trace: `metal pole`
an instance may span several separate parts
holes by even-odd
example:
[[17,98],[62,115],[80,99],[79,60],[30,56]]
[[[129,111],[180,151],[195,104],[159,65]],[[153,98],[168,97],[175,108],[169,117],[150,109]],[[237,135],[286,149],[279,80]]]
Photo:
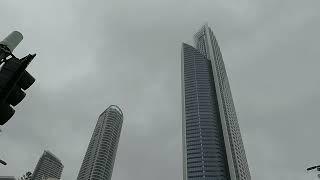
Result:
[[0,159],[0,163],[4,165],[6,165],[8,164],[4,161]]
[[310,172],[315,171],[317,172],[317,176],[320,180],[320,173],[319,175],[320,169],[320,165],[316,165],[318,166],[315,166],[307,168],[307,171],[309,172],[312,171]]

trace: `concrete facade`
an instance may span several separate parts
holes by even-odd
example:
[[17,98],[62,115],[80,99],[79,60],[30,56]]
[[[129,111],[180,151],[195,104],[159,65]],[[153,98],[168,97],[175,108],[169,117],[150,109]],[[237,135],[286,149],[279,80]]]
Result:
[[114,105],[111,105],[100,115],[92,136],[86,153],[78,175],[77,180],[110,180],[112,176],[113,166],[115,161],[116,153],[121,132],[122,125],[123,119],[123,114],[120,108]]
[[62,163],[54,154],[47,150],[45,150],[43,154],[39,160],[34,171],[32,175],[32,180],[41,180],[44,178],[55,178],[60,179],[64,167]]

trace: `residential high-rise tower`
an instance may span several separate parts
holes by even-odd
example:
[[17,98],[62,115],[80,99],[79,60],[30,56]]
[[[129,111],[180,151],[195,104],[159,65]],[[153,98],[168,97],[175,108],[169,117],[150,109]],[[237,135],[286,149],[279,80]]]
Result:
[[182,44],[182,90],[183,134],[183,174],[184,180],[250,180],[251,178],[239,127],[235,109],[225,68],[221,53],[216,39],[211,30],[206,23],[194,36],[195,44],[195,48],[186,44]]
[[54,154],[47,150],[45,150],[43,154],[40,158],[32,175],[32,180],[40,180],[50,178],[55,178],[60,179],[61,177],[62,172],[63,168],[64,167],[62,163]]
[[113,167],[115,161],[116,153],[121,131],[123,119],[123,114],[120,108],[114,105],[111,105],[100,115],[92,136],[86,153],[78,175],[77,180],[110,180],[112,175]]

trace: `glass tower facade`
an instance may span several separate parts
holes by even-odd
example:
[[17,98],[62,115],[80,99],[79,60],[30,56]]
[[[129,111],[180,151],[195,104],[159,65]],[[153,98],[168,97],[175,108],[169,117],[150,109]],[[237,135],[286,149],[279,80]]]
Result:
[[221,53],[217,41],[208,25],[204,25],[194,36],[196,48],[186,44],[182,45],[182,84],[183,126],[183,171],[184,180],[249,180],[251,179],[248,165],[241,137],[240,131],[229,84]]
[[32,175],[32,180],[41,180],[49,178],[55,178],[60,179],[61,177],[62,172],[63,168],[64,167],[62,163],[54,154],[49,151],[46,150],[41,157],[38,162],[34,171]]
[[112,175],[113,167],[115,161],[116,153],[121,131],[123,119],[123,114],[120,108],[114,105],[111,105],[100,115],[92,136],[86,153],[78,175],[77,180],[110,180]]

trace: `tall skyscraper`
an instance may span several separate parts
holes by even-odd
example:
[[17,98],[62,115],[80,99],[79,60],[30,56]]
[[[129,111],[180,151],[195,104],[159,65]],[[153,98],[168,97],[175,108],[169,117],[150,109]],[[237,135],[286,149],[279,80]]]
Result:
[[123,114],[120,108],[114,105],[111,105],[100,115],[92,136],[86,153],[78,175],[77,180],[110,180],[112,175],[113,167],[115,161],[116,153],[121,131],[123,120]]
[[228,79],[222,57],[217,41],[211,30],[206,23],[194,36],[195,44],[195,48],[186,44],[182,44],[182,80],[183,144],[183,174],[184,180],[250,180],[251,178],[239,127]]
[[40,180],[50,178],[55,178],[60,179],[64,167],[62,163],[54,154],[47,150],[45,150],[43,154],[39,160],[34,171],[32,175],[32,180]]

